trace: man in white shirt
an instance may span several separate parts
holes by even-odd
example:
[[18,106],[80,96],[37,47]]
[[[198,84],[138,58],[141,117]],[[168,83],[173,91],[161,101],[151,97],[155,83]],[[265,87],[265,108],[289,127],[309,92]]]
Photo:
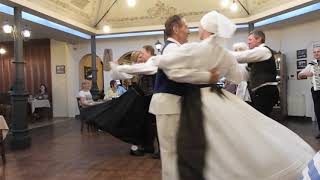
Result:
[[[319,73],[317,76],[315,73],[315,68],[319,68],[320,64],[320,47],[315,47],[313,50],[314,60],[310,63],[309,63],[307,67],[302,70],[298,75],[299,78],[303,78],[312,77],[313,79],[313,88],[312,86],[311,91],[314,103],[314,109],[318,125],[319,131],[320,129],[320,90],[318,90],[315,88],[316,84],[315,85],[314,83],[316,83],[316,76],[320,77],[319,76]],[[320,133],[315,137],[318,139],[320,139]],[[318,88],[320,88],[319,86]],[[319,82],[319,79],[318,80]]]
[[259,111],[267,116],[269,116],[272,111],[274,105],[278,102],[279,96],[277,85],[276,76],[277,76],[275,60],[273,56],[273,51],[263,43],[265,43],[265,34],[261,31],[254,31],[249,34],[248,39],[248,45],[250,49],[245,51],[233,52],[234,56],[235,56],[239,63],[248,63],[249,71],[249,79],[248,84],[252,102],[253,107]]

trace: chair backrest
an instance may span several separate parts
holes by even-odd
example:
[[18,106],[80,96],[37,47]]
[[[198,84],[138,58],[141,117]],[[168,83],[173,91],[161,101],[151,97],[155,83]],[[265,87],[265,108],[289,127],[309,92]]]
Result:
[[9,93],[0,93],[0,104],[11,104],[11,97]]
[[77,101],[77,103],[79,110],[79,112],[82,108],[80,100],[80,97],[76,97]]

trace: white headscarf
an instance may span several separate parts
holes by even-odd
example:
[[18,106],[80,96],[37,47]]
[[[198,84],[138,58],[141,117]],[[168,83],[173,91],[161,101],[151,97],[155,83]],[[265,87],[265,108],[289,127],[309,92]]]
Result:
[[204,15],[200,21],[200,23],[204,30],[209,31],[207,32],[214,33],[217,37],[226,38],[231,38],[236,29],[236,25],[229,19],[223,15],[215,11],[212,11]]

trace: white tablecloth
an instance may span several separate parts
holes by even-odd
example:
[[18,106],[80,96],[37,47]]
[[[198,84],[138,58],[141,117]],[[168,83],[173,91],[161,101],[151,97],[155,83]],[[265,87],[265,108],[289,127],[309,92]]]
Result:
[[32,113],[34,113],[35,109],[38,108],[44,108],[42,107],[50,108],[51,106],[49,100],[43,99],[45,100],[32,99],[34,100],[29,100],[29,102],[31,106]]
[[9,130],[9,129],[5,120],[3,116],[1,114],[0,117],[0,128],[2,131],[2,135],[4,140],[6,136]]

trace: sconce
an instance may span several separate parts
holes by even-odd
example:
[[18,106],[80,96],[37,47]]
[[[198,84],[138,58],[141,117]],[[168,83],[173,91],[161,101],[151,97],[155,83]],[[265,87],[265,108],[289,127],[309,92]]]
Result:
[[161,42],[158,40],[155,44],[155,46],[159,53],[160,53],[161,50],[163,46]]

